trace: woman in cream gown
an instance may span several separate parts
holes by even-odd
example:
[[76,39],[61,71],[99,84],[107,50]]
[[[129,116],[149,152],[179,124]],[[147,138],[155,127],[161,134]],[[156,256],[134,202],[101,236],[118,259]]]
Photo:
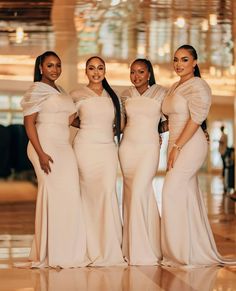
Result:
[[89,262],[86,256],[86,241],[84,220],[83,220],[76,159],[71,145],[69,142],[69,121],[73,120],[76,110],[72,100],[63,90],[54,83],[61,73],[61,62],[58,56],[53,52],[48,51],[36,58],[34,83],[26,93],[21,103],[23,109],[25,126],[30,141],[28,145],[28,155],[34,167],[38,181],[38,188],[35,223],[35,235],[30,255],[30,267],[58,267],[65,268],[86,266]]
[[157,265],[162,257],[160,246],[160,218],[152,184],[157,171],[159,160],[160,145],[159,136],[157,128],[161,117],[161,106],[166,90],[162,87],[156,84],[151,63],[145,59],[137,59],[131,64],[130,75],[131,81],[134,85],[121,94],[121,98],[125,116],[127,121],[119,151],[120,162],[124,181],[123,184],[123,214],[124,218],[123,235],[123,254],[130,265]]
[[125,265],[121,249],[122,233],[122,227],[116,192],[116,181],[118,162],[117,146],[114,142],[114,137],[113,126],[115,121],[116,128],[119,140],[120,120],[120,104],[118,98],[105,79],[105,63],[100,57],[91,57],[86,64],[86,74],[89,80],[89,84],[71,93],[75,102],[79,119],[80,127],[74,141],[74,148],[77,158],[80,178],[81,192],[86,222],[87,246],[88,254],[93,266],[102,266]]
[[168,115],[169,126],[168,169],[163,188],[162,223],[162,239],[163,265],[172,266],[196,267],[227,263],[234,265],[235,261],[222,258],[217,251],[213,235],[209,224],[205,207],[201,192],[198,185],[197,174],[205,160],[207,154],[208,144],[200,125],[206,118],[211,104],[211,91],[207,83],[200,78],[200,73],[197,64],[197,54],[194,48],[188,45],[184,45],[177,50],[174,57],[174,68],[176,72],[180,77],[180,81],[174,84],[169,90],[163,102],[162,110],[164,114]]

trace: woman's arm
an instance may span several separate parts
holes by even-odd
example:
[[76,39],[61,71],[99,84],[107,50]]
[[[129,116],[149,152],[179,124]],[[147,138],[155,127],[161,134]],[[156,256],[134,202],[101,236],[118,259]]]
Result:
[[122,133],[124,129],[126,124],[126,118],[125,114],[121,114],[121,131]]
[[120,100],[121,116],[121,132],[123,132],[126,125],[127,119],[125,107],[125,102],[127,98],[122,96],[121,96]]
[[78,127],[79,129],[80,122],[79,118],[75,112],[74,114],[70,115],[69,118],[69,125],[73,126],[74,127]]
[[188,142],[198,129],[200,125],[196,123],[191,119],[189,119],[184,128],[178,139],[176,141],[170,153],[167,164],[167,170],[169,170],[174,167],[174,164],[177,158],[180,151],[184,145]]
[[36,124],[37,113],[34,113],[30,115],[24,117],[24,125],[29,139],[34,148],[38,155],[41,168],[44,172],[48,174],[51,170],[49,162],[53,162],[52,158],[44,152],[42,148],[39,140],[38,135],[35,124]]
[[160,121],[158,125],[158,130],[159,134],[162,133],[169,131],[168,124],[168,120],[163,120],[165,121]]
[[78,116],[77,117],[73,119],[73,121],[69,124],[72,126],[78,128],[80,128],[80,120]]

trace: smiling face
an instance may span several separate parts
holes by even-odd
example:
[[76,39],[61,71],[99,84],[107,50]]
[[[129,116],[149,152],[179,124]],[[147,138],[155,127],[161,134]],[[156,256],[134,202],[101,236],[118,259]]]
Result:
[[40,69],[42,73],[42,77],[41,81],[50,85],[54,84],[54,83],[59,77],[61,73],[61,62],[59,58],[55,56],[51,55],[46,57],[45,58],[43,62],[40,66]]
[[86,67],[86,74],[89,80],[89,83],[97,84],[102,82],[102,81],[105,77],[105,64],[100,59],[95,57],[95,58],[90,59]]
[[185,49],[181,49],[177,50],[174,56],[173,63],[174,69],[175,71],[181,79],[183,81],[185,81],[193,77],[194,77],[194,67],[196,66],[197,62],[197,60],[195,60],[189,51]]
[[146,64],[138,61],[139,62],[135,62],[131,65],[130,72],[130,79],[133,84],[140,93],[142,93],[147,90],[148,86],[148,81],[150,77],[150,73],[149,72]]

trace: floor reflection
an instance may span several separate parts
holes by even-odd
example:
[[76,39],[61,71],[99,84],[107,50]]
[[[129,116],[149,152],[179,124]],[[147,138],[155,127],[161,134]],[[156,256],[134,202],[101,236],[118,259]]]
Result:
[[[16,195],[14,186],[12,196],[8,190],[9,200],[7,202],[6,195],[0,204],[0,291],[101,291],[164,291],[236,291],[236,268],[219,267],[192,269],[191,270],[157,267],[124,267],[65,269],[18,269],[13,267],[16,263],[27,261],[33,236],[34,226],[34,222],[35,196],[34,191],[26,196]],[[236,252],[236,227],[235,204],[227,195],[223,194],[222,179],[218,176],[201,175],[200,178],[201,187],[207,208],[210,221],[219,251],[222,255],[230,257],[235,256]],[[161,210],[161,190],[163,185],[164,177],[159,175],[154,180],[153,184],[159,209]],[[121,207],[122,195],[122,179],[119,178],[117,184],[118,195]],[[4,191],[4,181],[0,181],[0,197]],[[21,184],[21,191],[28,189],[28,185]]]
[[[200,291],[235,290],[233,276],[236,275],[232,272],[218,267],[186,270],[166,269],[159,267],[111,267],[109,268],[91,268],[69,269],[44,269],[24,270],[18,269],[4,270],[0,270],[0,276],[1,282],[0,291],[11,291],[15,290],[28,291],[62,291],[66,290],[71,291],[161,291],[165,290],[172,291]],[[9,279],[14,277],[14,280]]]

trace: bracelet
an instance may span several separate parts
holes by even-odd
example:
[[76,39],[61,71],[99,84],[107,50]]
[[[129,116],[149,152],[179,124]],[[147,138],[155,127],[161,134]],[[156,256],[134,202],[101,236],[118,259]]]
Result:
[[177,144],[173,144],[173,147],[177,149],[179,151],[181,151],[182,147],[178,146]]

